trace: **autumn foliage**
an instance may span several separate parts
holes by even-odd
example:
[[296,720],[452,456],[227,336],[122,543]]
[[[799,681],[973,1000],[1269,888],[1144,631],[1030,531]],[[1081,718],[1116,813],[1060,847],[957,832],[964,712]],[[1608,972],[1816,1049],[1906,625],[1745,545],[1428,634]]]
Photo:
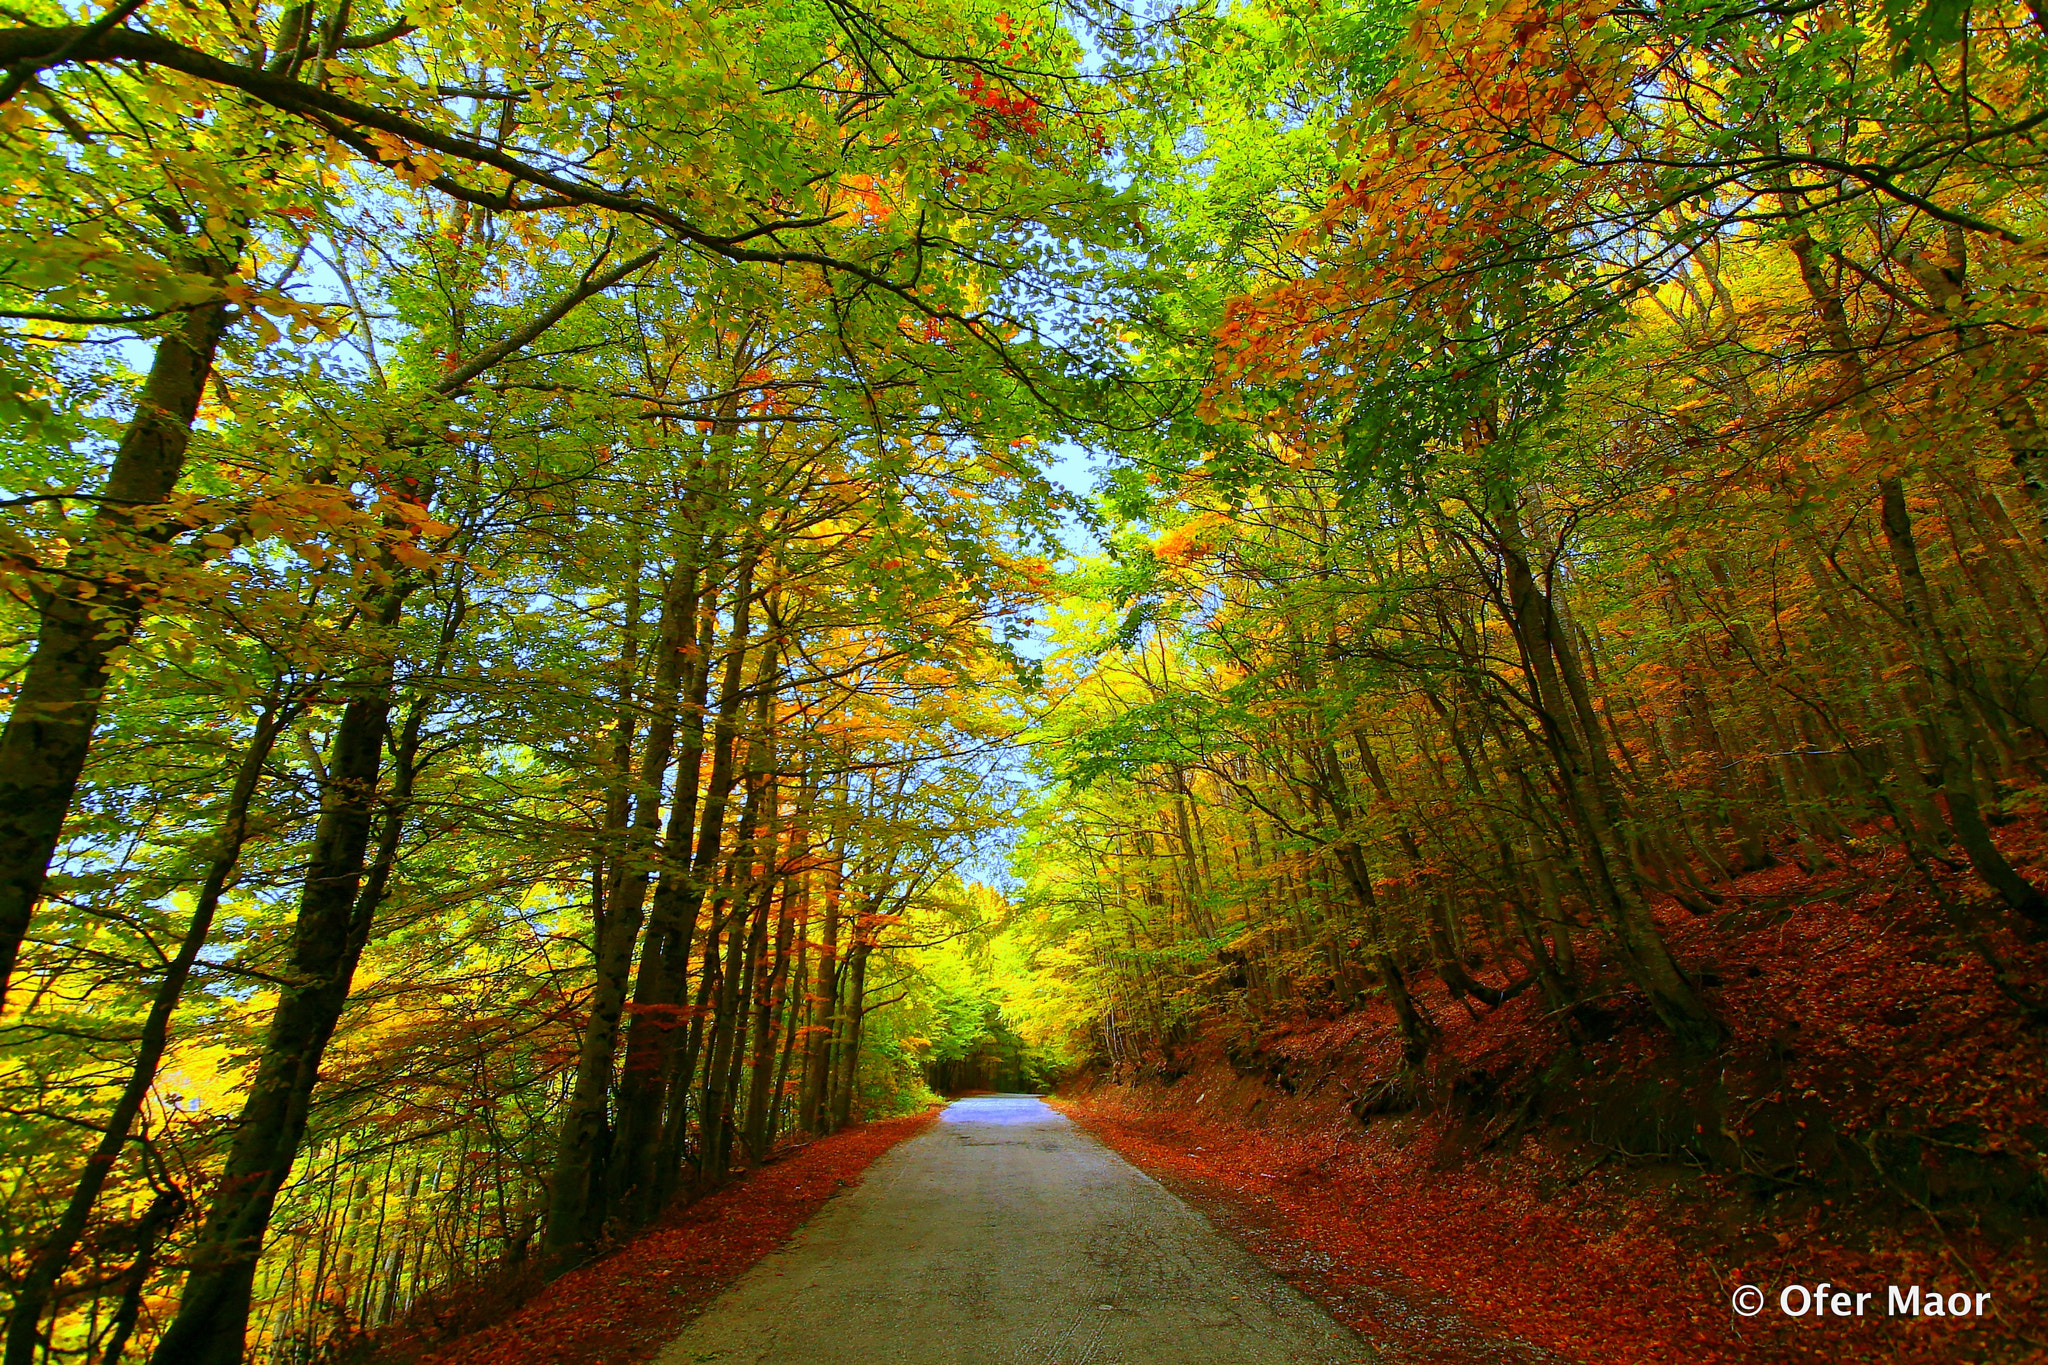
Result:
[[[1480,1018],[1459,1010],[1438,986],[1424,993],[1443,1025],[1440,1104],[1400,1122],[1356,1118],[1356,1080],[1399,1065],[1399,1030],[1385,1009],[1273,1022],[1251,1036],[1208,1037],[1183,1053],[1174,1082],[1083,1087],[1064,1107],[1146,1170],[1185,1184],[1192,1198],[1263,1206],[1266,1218],[1329,1262],[1307,1285],[1392,1361],[1448,1362],[1531,1346],[1586,1365],[1670,1360],[1936,1362],[2023,1359],[2042,1329],[2040,1270],[2013,1245],[2047,1117],[2041,1052],[1980,963],[1956,960],[1930,898],[1902,884],[1900,859],[1889,854],[1822,878],[1783,866],[1736,881],[1741,907],[1718,925],[1672,913],[1666,922],[1683,958],[1721,974],[1717,1003],[1737,1029],[1714,1076],[1674,1067],[1645,1019],[1624,1022],[1604,1041],[1576,1044],[1526,998]],[[1885,1296],[1888,1285],[1991,1292],[1996,1311],[1983,1320],[1901,1319],[1871,1309],[1860,1321],[1742,1319],[1727,1307],[1735,1286],[1822,1282]],[[1950,1225],[1925,1213],[1926,1200],[1975,1205],[1969,1223]],[[2031,981],[2048,980],[2048,957],[2013,944]]]
[[[961,874],[1008,823],[1007,706],[1065,500],[1029,452],[1075,427],[1094,346],[1050,341],[1039,324],[1132,235],[1099,135],[1117,97],[1072,79],[1082,49],[1050,11],[985,5],[396,3],[336,0],[209,9],[31,0],[0,27],[0,689],[0,1268],[6,1361],[329,1362],[428,1309],[461,1319],[460,1294],[558,1268],[717,1191],[785,1143],[922,1106],[931,1074],[996,1040],[965,955],[1003,914]],[[717,1225],[739,1255],[811,1205]]]
[[[2048,905],[2040,834],[2047,769],[2047,442],[2040,423],[2042,161],[2027,139],[2048,47],[2032,11],[1451,2],[1405,9],[1242,10],[1202,74],[1204,176],[1176,198],[1187,233],[1214,248],[1130,346],[1156,372],[1188,377],[1193,415],[1143,446],[1110,486],[1115,556],[1076,575],[1040,731],[1057,796],[1040,805],[1026,845],[1044,1028],[1108,1084],[1115,1131],[1193,1178],[1281,1173],[1278,1198],[1310,1242],[1408,1275],[1498,1331],[1589,1361],[1695,1358],[2021,1359],[2030,1340],[2048,1171],[2038,1094]],[[1915,1274],[1992,1292],[2005,1315],[1977,1336],[1940,1322],[1827,1337],[1795,1324],[1733,1321],[1724,1286]],[[1250,56],[1274,44],[1314,68],[1324,100]]]
[[[462,1287],[562,1265],[710,1197],[787,1141],[921,1106],[931,1087],[1071,1070],[1149,1085],[1232,1057],[1285,1090],[1309,1059],[1385,1161],[1341,1168],[1440,1219],[1481,1224],[1487,1188],[1600,1276],[1635,1250],[1661,1283],[1748,1267],[1766,1235],[1880,1259],[1944,1248],[2030,1290],[2048,1184],[2034,1111],[2048,909],[2038,831],[2048,802],[2048,258],[2048,18],[2024,4],[1305,0],[1148,11],[915,0],[20,3],[0,33],[0,1269],[7,1364],[321,1362]],[[1543,1327],[1574,1350],[1731,1349],[1723,1325],[1634,1304],[1614,1327]],[[1750,1230],[1643,1233],[1629,1198],[1660,1180],[1757,1201]],[[1544,1134],[1599,1163],[1566,1183],[1621,1202],[1523,1197],[1567,1168]],[[1445,1266],[1488,1247],[1544,1285],[1556,1272],[1482,1225]],[[1414,1156],[1479,1135],[1491,1184]],[[1428,1274],[1407,1226],[1353,1210]]]

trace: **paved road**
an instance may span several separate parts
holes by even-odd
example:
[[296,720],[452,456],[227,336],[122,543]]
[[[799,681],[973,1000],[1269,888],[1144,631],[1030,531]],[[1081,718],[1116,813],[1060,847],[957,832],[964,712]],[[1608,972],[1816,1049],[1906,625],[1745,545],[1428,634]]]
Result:
[[661,1354],[656,1365],[1299,1365],[1352,1365],[1373,1359],[1355,1337],[1150,1179],[1034,1097],[1002,1096],[956,1101],[933,1128],[878,1159],[857,1189],[831,1202],[790,1243],[748,1272]]

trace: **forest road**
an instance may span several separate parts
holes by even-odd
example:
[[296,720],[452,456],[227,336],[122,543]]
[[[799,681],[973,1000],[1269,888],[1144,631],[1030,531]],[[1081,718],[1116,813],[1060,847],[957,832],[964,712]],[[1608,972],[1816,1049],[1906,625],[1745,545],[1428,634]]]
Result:
[[932,1128],[877,1160],[857,1189],[831,1202],[784,1247],[759,1262],[658,1356],[657,1365],[1311,1365],[1350,1365],[1375,1359],[1356,1337],[1155,1182],[1033,1096],[993,1096],[956,1101]]

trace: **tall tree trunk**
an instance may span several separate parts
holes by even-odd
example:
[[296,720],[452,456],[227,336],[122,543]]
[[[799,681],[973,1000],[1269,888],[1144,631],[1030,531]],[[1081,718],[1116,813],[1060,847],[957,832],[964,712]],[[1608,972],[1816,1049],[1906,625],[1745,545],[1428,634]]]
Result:
[[[1512,998],[1513,992],[1490,986],[1471,975],[1453,942],[1448,887],[1439,886],[1428,868],[1415,835],[1405,822],[1397,820],[1395,832],[1418,896],[1423,902],[1425,926],[1439,977],[1454,997],[1470,996],[1493,1008]],[[1395,805],[1391,787],[1363,730],[1355,730],[1352,735],[1363,766],[1378,796],[1391,810]]]
[[1180,866],[1184,887],[1184,895],[1194,927],[1203,938],[1216,938],[1216,930],[1205,905],[1206,880],[1202,874],[1196,838],[1190,816],[1185,770],[1175,769],[1171,781],[1171,797],[1182,858]]
[[1967,235],[1960,226],[1948,225],[1944,229],[1945,262],[1910,252],[1903,262],[1927,290],[1936,307],[1955,319],[1955,354],[1969,372],[1975,393],[1985,402],[2004,441],[2010,462],[2036,515],[2036,539],[2048,543],[2048,438],[2026,393],[2034,378],[2022,365],[2009,373],[1997,362],[1986,327],[1969,319],[1974,302],[1968,283]]
[[1720,1047],[1726,1032],[1672,956],[1656,926],[1636,878],[1624,830],[1626,818],[1605,760],[1604,745],[1569,642],[1563,638],[1549,600],[1533,570],[1513,488],[1499,479],[1491,490],[1488,510],[1503,571],[1502,590],[1497,602],[1521,653],[1539,733],[1555,765],[1563,812],[1576,840],[1583,869],[1631,979],[1643,990],[1660,1022],[1686,1049],[1706,1053]]
[[[807,1043],[803,1090],[799,1108],[799,1125],[806,1133],[820,1133],[822,1120],[830,1115],[825,1105],[828,1098],[833,1040],[838,1011],[840,913],[843,890],[844,841],[835,834],[823,867],[825,883],[822,931],[818,941],[819,951],[811,995],[816,1023]],[[846,779],[842,773],[835,808],[835,826],[846,804]]]
[[776,639],[772,635],[764,648],[755,686],[755,710],[748,747],[749,790],[746,805],[752,820],[755,906],[748,915],[744,897],[735,897],[734,919],[713,1029],[701,1115],[703,1158],[699,1171],[699,1182],[712,1186],[723,1180],[729,1163],[733,1100],[732,1079],[743,1056],[739,1042],[746,1029],[745,1002],[751,996],[751,964],[759,960],[769,905],[779,878],[779,785],[775,769],[774,702],[779,657]]
[[[394,752],[393,781],[373,862],[366,868],[393,691],[393,670],[388,662],[374,666],[345,707],[329,749],[322,800],[283,982],[235,1130],[235,1137],[200,1231],[185,1258],[191,1267],[175,1315],[152,1356],[153,1365],[239,1365],[242,1355],[254,1276],[276,1194],[288,1177],[303,1137],[321,1059],[347,1001],[354,972],[394,865],[416,778],[415,764],[426,708],[426,693],[416,694]],[[383,630],[396,625],[413,582],[403,580],[380,597],[372,617]],[[441,651],[443,663],[462,615],[459,596],[444,625]]]
[[1414,999],[1395,951],[1393,932],[1383,913],[1364,852],[1353,836],[1355,809],[1348,782],[1334,748],[1326,738],[1317,737],[1300,745],[1301,760],[1313,777],[1304,785],[1308,800],[1318,805],[1317,817],[1324,822],[1326,846],[1351,893],[1370,942],[1368,958],[1395,1016],[1403,1041],[1403,1058],[1410,1069],[1420,1067],[1441,1032]]
[[1495,852],[1495,862],[1501,893],[1508,899],[1515,923],[1528,947],[1547,1002],[1553,1009],[1565,1008],[1576,1001],[1576,993],[1564,964],[1570,950],[1560,957],[1545,937],[1517,868],[1517,859],[1507,836],[1486,801],[1486,787],[1470,745],[1453,710],[1445,704],[1434,688],[1425,685],[1425,696],[1443,722],[1457,760],[1463,789],[1468,798],[1481,805],[1483,822]]
[[[121,437],[97,511],[66,563],[63,584],[33,590],[38,619],[36,640],[0,741],[0,1001],[4,995],[83,771],[108,682],[112,656],[132,640],[149,601],[147,569],[132,562],[159,554],[171,528],[152,524],[149,511],[169,497],[182,476],[194,418],[212,373],[219,342],[230,320],[229,304],[224,299],[193,309],[159,342],[134,413]],[[212,259],[189,262],[187,268],[218,283],[228,275],[230,264]]]
[[186,1209],[185,1197],[174,1188],[158,1192],[136,1228],[137,1253],[121,1280],[121,1294],[97,1365],[118,1365],[139,1320],[143,1297],[153,1274],[164,1238]]
[[784,1009],[793,940],[800,906],[806,893],[811,795],[808,779],[799,778],[799,810],[788,841],[789,867],[784,874],[779,914],[772,958],[756,969],[754,1049],[750,1087],[742,1131],[750,1161],[757,1166],[768,1156],[770,1103],[780,1092],[773,1092],[775,1051],[778,1040],[778,1024]]
[[603,827],[592,859],[591,946],[593,965],[601,955],[606,911],[611,902],[609,887],[622,868],[632,810],[632,758],[640,721],[636,693],[638,676],[643,566],[642,548],[636,536],[623,600],[624,616],[621,644],[614,672],[614,686],[617,703],[606,779]]
[[582,1033],[572,1091],[562,1121],[550,1181],[550,1200],[545,1246],[556,1250],[591,1241],[601,1233],[606,1214],[602,1160],[619,1025],[645,906],[664,788],[673,752],[679,695],[688,645],[697,630],[696,593],[699,567],[689,554],[679,556],[665,585],[654,661],[655,678],[651,686],[652,716],[641,763],[627,843],[614,878],[598,945],[589,1015]]
[[873,945],[856,916],[847,962],[848,979],[840,991],[840,1013],[831,1104],[830,1129],[835,1132],[847,1126],[853,1116],[863,1015],[865,970]]
[[727,1120],[721,1125],[718,1157],[721,1175],[730,1170],[734,1156],[734,1144],[743,1142],[742,1070],[749,1064],[755,1004],[760,994],[768,940],[768,925],[780,877],[771,871],[770,879],[759,889],[751,916],[742,965],[741,991],[733,1016],[733,1035],[724,1083],[727,1109]]
[[745,1012],[756,923],[764,920],[774,885],[774,816],[771,800],[762,800],[756,819],[756,845],[763,864],[724,917],[727,939],[716,1006],[711,1019],[700,1112],[700,1156],[698,1179],[701,1188],[714,1188],[726,1178],[731,1150],[734,1061],[742,1055],[740,1040],[746,1026]]
[[707,610],[699,631],[690,721],[666,843],[666,859],[654,899],[619,1086],[619,1208],[629,1216],[643,1220],[658,1211],[668,1184],[663,1162],[666,1132],[682,1116],[661,1112],[682,1030],[688,961],[704,894],[721,852],[729,799],[751,621],[755,554],[750,547],[742,556],[735,584],[731,627],[720,683],[719,710],[712,736],[712,762],[693,852],[689,826],[698,813],[698,783],[701,766],[715,613]]
[[[2048,924],[2048,896],[2032,885],[1996,847],[1982,813],[1974,785],[1975,737],[1957,675],[1956,660],[1945,639],[1921,565],[1901,475],[1891,470],[1879,478],[1880,518],[1886,546],[1900,588],[1902,622],[1916,669],[1933,700],[1922,718],[1936,785],[1946,799],[1948,823],[1976,871],[2012,910],[2036,924]],[[1803,233],[1790,242],[1802,278],[1840,372],[1846,400],[1867,440],[1886,459],[1894,459],[1900,444],[1878,405],[1840,294],[1823,272],[1817,244]]]
[[[724,898],[712,900],[712,916],[703,940],[700,956],[699,982],[684,1043],[669,1069],[664,1123],[656,1165],[656,1200],[665,1204],[672,1195],[692,1162],[701,1171],[701,1139],[695,1155],[687,1159],[693,1098],[700,1093],[696,1080],[708,1014],[719,986],[719,936],[724,926],[720,911]],[[743,825],[739,837],[746,837]]]
[[1366,920],[1368,933],[1375,939],[1369,955],[1375,975],[1393,1011],[1403,1042],[1403,1058],[1409,1068],[1420,1068],[1441,1032],[1411,995],[1405,975],[1386,938],[1387,932],[1363,853],[1355,844],[1347,841],[1333,847],[1333,853],[1356,902]]
[[[688,878],[662,890],[693,899],[686,905],[688,930],[693,933],[695,920],[719,864],[734,774],[739,708],[744,695],[742,680],[756,552],[751,545],[742,555],[740,585],[736,592],[732,641],[721,682],[719,715],[714,733],[713,760],[695,852]],[[717,983],[718,914],[716,908],[702,957],[701,982],[682,1055],[678,1060],[673,1032],[658,1039],[663,1051],[662,1067],[668,1097],[655,1159],[656,1198],[663,1201],[680,1171],[687,1137],[691,1094],[704,1023],[703,1013]],[[672,973],[673,999],[679,1004],[684,992],[688,950],[687,935],[680,935],[677,957],[663,969]],[[746,838],[751,813],[742,817],[740,839]]]
[[69,1264],[99,1196],[126,1146],[131,1129],[155,1080],[168,1040],[170,1023],[191,970],[207,940],[218,905],[236,865],[247,834],[249,810],[275,740],[296,715],[300,699],[274,691],[263,707],[245,751],[214,841],[215,849],[185,932],[154,993],[125,1086],[104,1124],[56,1227],[39,1243],[26,1273],[16,1287],[6,1332],[5,1365],[32,1365],[42,1340],[37,1327],[55,1286]]
[[788,1077],[802,1025],[810,1014],[804,987],[810,917],[809,873],[807,869],[803,876],[798,915],[795,926],[795,955],[789,979],[795,987],[784,992],[787,998],[782,1045],[761,1140],[763,1154],[772,1152],[782,1121],[788,1087]]

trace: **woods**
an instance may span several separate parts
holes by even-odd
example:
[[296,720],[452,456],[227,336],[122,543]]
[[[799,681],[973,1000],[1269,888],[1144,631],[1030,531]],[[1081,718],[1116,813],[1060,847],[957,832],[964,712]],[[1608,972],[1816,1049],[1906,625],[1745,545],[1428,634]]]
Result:
[[1101,175],[1094,92],[1074,81],[1075,44],[1045,18],[799,6],[719,10],[339,7],[30,13],[7,32],[9,553],[13,695],[4,748],[8,1361],[329,1359],[381,1325],[526,1264],[564,1266],[766,1156],[788,1132],[823,1133],[921,1094],[917,944],[970,931],[993,914],[956,872],[996,830],[1000,689],[1058,510],[1032,455],[1086,359],[1033,313],[1131,224]]
[[[1456,1000],[1491,1009],[1526,988],[1596,1032],[1617,975],[1684,1050],[1711,1054],[1726,1038],[1701,970],[1673,959],[1652,902],[1714,916],[1730,877],[1787,857],[1816,872],[1863,848],[1896,840],[2019,1012],[2038,1019],[2044,1001],[2007,961],[2038,935],[2046,903],[1996,833],[2034,812],[2042,782],[2041,500],[2031,388],[2035,378],[2024,101],[2038,30],[1973,15],[1970,41],[1935,13],[1862,30],[1849,17],[1437,6],[1399,37],[1331,54],[1373,72],[1373,89],[1316,130],[1356,161],[1247,161],[1189,195],[1197,209],[1234,192],[1239,234],[1208,268],[1232,274],[1193,439],[1161,439],[1125,486],[1124,555],[1071,617],[1069,692],[1043,711],[1083,805],[1047,811],[1035,834],[1048,902],[1088,921],[1112,1053],[1157,1051],[1202,1003],[1193,982],[1228,980],[1263,1012],[1375,990],[1393,1004],[1411,1069],[1430,1053],[1432,1024],[1408,999],[1411,977],[1436,975]],[[1245,136],[1288,147],[1303,131],[1247,107]],[[1991,895],[1949,888],[1965,866]]]
[[[1345,1082],[1357,1121],[1491,1103],[1505,1084],[1446,1041],[1466,1023],[1534,1017],[1547,1058],[1597,1076],[1616,1037],[1686,1080],[1748,1065],[1762,1008],[1733,987],[1748,936],[1876,880],[1932,911],[1913,946],[1968,977],[1976,1016],[2037,1045],[2048,1007],[2042,794],[2048,791],[2048,443],[2040,411],[2046,22],[2029,7],[1339,1],[1176,10],[783,0],[759,4],[31,3],[0,26],[0,408],[8,718],[0,749],[0,1275],[8,1365],[370,1360],[399,1333],[432,1342],[804,1142],[957,1090],[1083,1073],[1172,1081],[1202,1045],[1264,1067],[1268,1034],[1309,1020],[1367,1020],[1388,1048]],[[2032,1118],[1919,1098],[1844,1134],[1868,1143],[1939,1130],[2039,1208],[2043,1156]],[[1681,1149],[1714,1169],[1761,1169],[1720,1092]],[[1768,906],[1736,883],[1774,866],[1799,882]]]

